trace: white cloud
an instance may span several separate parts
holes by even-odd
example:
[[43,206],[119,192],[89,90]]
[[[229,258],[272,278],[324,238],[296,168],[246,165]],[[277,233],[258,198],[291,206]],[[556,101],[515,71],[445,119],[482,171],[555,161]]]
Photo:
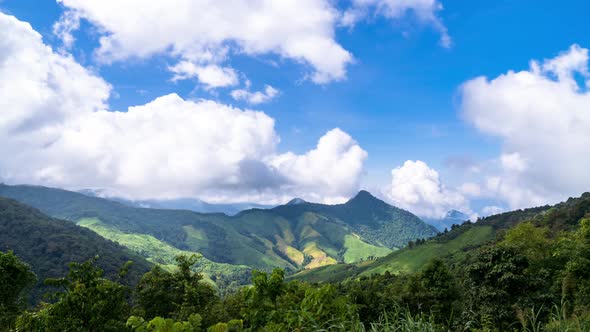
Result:
[[[94,112],[105,108],[111,89],[110,85],[80,65],[71,57],[54,53],[49,47],[43,44],[41,35],[34,31],[29,24],[18,20],[14,17],[0,13],[0,135],[5,139],[12,137],[20,137],[24,141],[37,139],[36,136],[20,135],[24,132],[35,133],[45,138],[44,144],[51,144],[52,140],[60,134],[61,124],[64,119],[75,118],[84,110]],[[6,147],[4,143],[0,145]]]
[[231,96],[236,100],[243,100],[249,103],[254,105],[264,103],[269,101],[278,96],[279,92],[278,90],[269,85],[265,85],[264,91],[258,91],[252,92],[246,89],[236,89],[231,92]]
[[518,152],[503,154],[500,157],[502,168],[508,171],[521,172],[525,171],[528,167],[526,162],[521,156]]
[[313,69],[310,78],[318,84],[346,78],[346,65],[352,61],[352,55],[336,42],[334,28],[340,12],[327,0],[238,1],[224,0],[211,1],[203,0],[178,0],[162,1],[130,0],[126,1],[110,0],[95,1],[79,0],[57,0],[64,6],[98,27],[102,33],[97,54],[103,61],[116,61],[134,57],[144,58],[157,54],[167,54],[201,64],[219,64],[228,52],[257,55],[270,53],[308,65]]
[[195,63],[188,61],[181,61],[168,69],[175,74],[172,79],[174,81],[197,77],[199,81],[209,89],[224,87],[234,86],[239,83],[238,77],[236,73],[232,68],[226,67],[222,67],[215,65],[196,65]]
[[294,195],[306,199],[327,201],[340,200],[357,190],[366,154],[350,136],[336,128],[320,139],[317,148],[302,155],[277,153],[279,138],[274,128],[274,120],[262,112],[238,109],[209,100],[190,101],[173,94],[160,97],[147,104],[128,108],[127,112],[108,111],[106,103],[112,88],[106,82],[74,61],[71,57],[54,52],[42,42],[41,36],[27,24],[0,12],[0,146],[0,154],[11,157],[0,159],[0,178],[11,183],[30,183],[71,188],[105,188],[105,193],[134,198],[166,198],[196,196],[214,201],[256,200],[262,202],[278,202]]
[[76,12],[72,11],[67,11],[61,16],[60,20],[53,25],[53,33],[60,38],[66,48],[71,48],[75,41],[73,34],[73,32],[79,29],[80,25],[80,17]]
[[406,209],[420,216],[432,218],[441,218],[450,210],[455,209],[468,214],[472,214],[468,206],[468,202],[462,194],[455,190],[448,188],[441,183],[438,172],[430,167],[425,163],[419,160],[415,161],[408,160],[403,165],[391,170],[392,177],[391,184],[385,194],[389,201],[398,207]]
[[503,208],[496,206],[484,206],[486,207],[482,208],[482,212],[483,216],[488,216],[492,215],[499,214],[505,211]]
[[479,77],[462,84],[462,110],[466,119],[482,132],[500,138],[503,143],[503,152],[499,159],[501,170],[495,174],[489,174],[487,188],[498,197],[506,201],[511,209],[560,201],[569,196],[577,196],[590,188],[590,155],[587,150],[590,145],[590,95],[588,81],[588,50],[573,44],[568,50],[544,62],[531,61],[530,69],[517,72],[510,71],[493,79]]
[[452,40],[449,35],[446,27],[436,14],[443,9],[442,3],[437,0],[352,0],[353,6],[342,14],[340,23],[345,26],[353,26],[360,20],[366,17],[372,10],[376,16],[378,14],[390,19],[399,19],[410,13],[414,15],[419,21],[432,26],[441,34],[440,42],[443,47],[448,48],[452,45]]
[[482,191],[480,185],[477,184],[472,182],[468,182],[463,184],[459,187],[459,191],[464,195],[470,197],[477,197],[481,195]]
[[337,128],[330,131],[320,139],[316,148],[303,155],[298,155],[291,153],[282,154],[272,159],[271,164],[292,182],[307,189],[314,200],[321,200],[323,196],[328,196],[324,201],[334,203],[343,201],[350,197],[358,188],[363,169],[363,164],[367,154],[352,137]]

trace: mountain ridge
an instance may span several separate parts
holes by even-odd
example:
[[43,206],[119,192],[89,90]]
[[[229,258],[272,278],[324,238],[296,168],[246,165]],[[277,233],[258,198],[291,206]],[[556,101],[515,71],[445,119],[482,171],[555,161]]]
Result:
[[[7,196],[33,206],[52,216],[78,223],[82,220],[95,220],[81,224],[108,238],[115,239],[121,244],[136,250],[149,259],[158,254],[155,249],[168,245],[175,249],[200,253],[213,263],[230,264],[236,267],[234,281],[243,279],[237,266],[246,266],[259,269],[284,268],[292,271],[343,262],[354,262],[381,256],[406,245],[409,240],[436,235],[436,230],[409,212],[393,207],[365,192],[361,192],[344,204],[330,205],[307,203],[280,206],[270,209],[252,209],[243,211],[234,216],[227,216],[223,214],[207,214],[181,210],[146,209],[130,207],[120,203],[64,190],[37,186],[16,186],[0,185],[0,196]],[[220,273],[217,266],[213,266],[210,275],[228,274],[226,266]],[[162,245],[144,245],[159,240]]]

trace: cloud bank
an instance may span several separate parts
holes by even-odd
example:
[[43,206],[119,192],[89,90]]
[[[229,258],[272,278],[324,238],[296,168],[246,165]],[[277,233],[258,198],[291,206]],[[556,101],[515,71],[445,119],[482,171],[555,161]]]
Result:
[[175,94],[162,96],[146,104],[131,107],[125,112],[109,111],[107,103],[112,87],[96,74],[78,64],[71,56],[55,52],[43,42],[41,36],[28,24],[0,12],[0,147],[0,152],[5,158],[0,159],[0,179],[12,183],[30,183],[73,188],[105,188],[107,193],[132,198],[167,198],[196,196],[213,201],[240,201],[277,202],[294,196],[323,201],[338,201],[353,194],[358,188],[366,153],[349,135],[338,129],[330,130],[320,139],[316,148],[302,155],[277,152],[279,138],[274,128],[274,120],[264,113],[236,108],[208,100],[186,100]]

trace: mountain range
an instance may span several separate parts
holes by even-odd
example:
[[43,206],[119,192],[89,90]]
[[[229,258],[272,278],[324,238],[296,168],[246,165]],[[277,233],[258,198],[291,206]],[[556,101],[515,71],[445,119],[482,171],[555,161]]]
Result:
[[106,196],[102,190],[90,189],[85,189],[78,192],[88,196],[102,198],[121,203],[132,207],[179,210],[187,210],[202,213],[223,213],[231,216],[237,214],[242,211],[255,208],[264,209],[268,209],[274,207],[273,205],[266,205],[246,202],[240,203],[210,203],[199,199],[193,198],[162,199],[142,200],[137,200],[127,199],[115,196]]
[[438,231],[409,212],[392,206],[363,191],[344,204],[330,205],[310,203],[297,199],[288,204],[268,209],[249,209],[232,216],[219,213],[208,214],[184,210],[152,209],[136,207],[110,200],[59,189],[36,186],[12,186],[1,184],[0,196],[9,197],[31,206],[52,217],[67,220],[92,231],[127,248],[151,262],[169,266],[178,254],[200,253],[203,257],[199,267],[209,279],[219,284],[244,283],[249,275],[252,268],[260,269],[283,268],[289,271],[295,271],[340,263],[353,263],[384,256],[403,247],[411,240],[433,237]]

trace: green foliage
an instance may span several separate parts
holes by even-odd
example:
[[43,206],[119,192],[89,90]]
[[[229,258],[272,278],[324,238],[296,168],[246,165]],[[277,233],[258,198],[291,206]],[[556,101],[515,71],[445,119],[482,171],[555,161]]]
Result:
[[428,312],[438,317],[444,317],[446,320],[452,318],[454,311],[458,311],[457,302],[460,296],[457,284],[454,276],[442,260],[438,259],[432,259],[422,271],[412,276],[406,286],[406,290],[402,297],[402,301],[415,313]]
[[525,256],[532,262],[538,262],[549,257],[552,249],[552,242],[549,238],[549,229],[546,227],[536,227],[532,222],[528,221],[519,224],[507,231],[503,241],[499,245],[515,248],[519,252]]
[[[194,255],[190,256],[180,256],[176,257],[177,269],[172,273],[166,271],[157,266],[143,276],[136,288],[137,314],[147,319],[152,319],[156,317],[165,317],[181,321],[187,319],[193,314],[201,314],[201,317],[209,317],[204,315],[218,302],[214,289],[208,284],[202,281],[202,275],[192,271],[192,266],[196,264],[200,257]],[[210,322],[205,319],[205,323]]]
[[585,312],[590,310],[590,219],[586,218],[580,221],[580,225],[577,231],[570,233],[563,233],[558,240],[555,256],[565,262],[565,267],[561,274],[562,297],[575,306]]
[[17,315],[25,308],[24,293],[34,284],[36,277],[28,265],[22,262],[12,251],[6,253],[0,252],[0,330],[7,330],[12,326]]
[[35,312],[25,312],[17,320],[16,327],[18,331],[113,331],[125,330],[125,321],[131,311],[128,302],[128,288],[118,283],[103,278],[104,272],[95,266],[95,259],[80,264],[76,263],[70,263],[70,269],[66,277],[58,279],[47,279],[45,283],[63,289],[50,295],[54,303],[44,304]]
[[127,321],[126,325],[136,332],[199,332],[203,331],[201,328],[201,316],[197,314],[191,314],[186,321],[175,321],[169,318],[155,317],[147,323],[142,317],[131,316]]
[[263,272],[255,271],[253,275],[253,285],[248,291],[246,299],[247,305],[242,312],[245,324],[251,330],[281,331],[288,330],[321,330],[329,327],[333,328],[340,327],[344,328],[353,323],[347,320],[355,317],[355,308],[346,297],[339,295],[337,289],[334,285],[326,285],[319,287],[315,287],[297,282],[284,283],[284,276],[282,270],[275,269],[270,276]]
[[486,316],[492,316],[498,326],[505,328],[515,322],[515,315],[512,306],[520,297],[524,297],[528,293],[529,284],[525,272],[528,265],[528,260],[514,249],[499,247],[486,247],[479,251],[473,263],[467,266],[466,271],[470,314],[474,314],[476,319],[480,319]]
[[446,332],[447,330],[442,326],[438,325],[435,321],[435,315],[427,315],[423,313],[413,314],[408,310],[404,310],[398,307],[397,306],[394,310],[380,317],[378,321],[371,323],[368,331],[375,332],[395,332],[399,331],[408,332]]
[[47,278],[61,277],[67,273],[69,262],[82,262],[97,256],[102,257],[96,263],[104,270],[107,277],[116,278],[120,267],[130,260],[134,262],[125,281],[129,285],[135,285],[143,273],[149,270],[151,264],[123,247],[103,238],[92,231],[79,227],[70,222],[51,218],[32,208],[26,206],[13,200],[0,197],[0,250],[11,250],[23,261],[30,265],[33,271],[38,277],[38,282],[33,290],[32,297],[33,301],[39,300],[44,293],[52,290],[42,283]]

